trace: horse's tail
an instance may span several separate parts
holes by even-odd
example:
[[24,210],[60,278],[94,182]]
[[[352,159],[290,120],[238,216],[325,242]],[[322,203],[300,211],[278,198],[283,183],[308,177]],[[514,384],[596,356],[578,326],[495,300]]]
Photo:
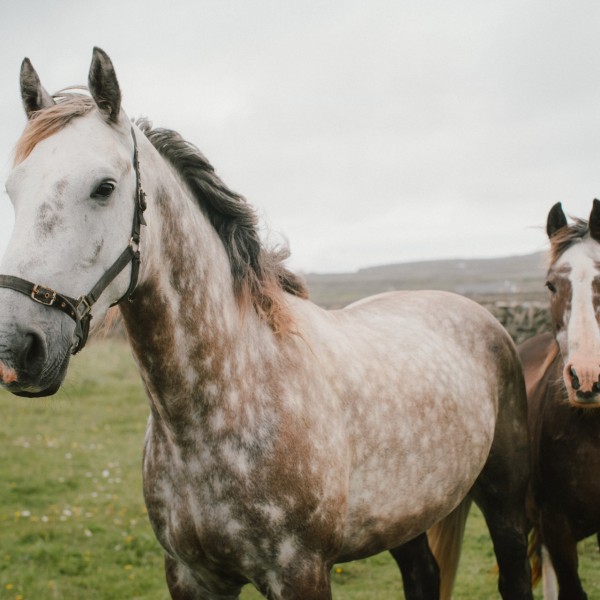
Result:
[[466,520],[472,503],[470,498],[466,497],[448,516],[428,530],[428,539],[431,550],[437,561],[440,571],[440,600],[450,600],[453,587],[457,573]]
[[528,540],[528,556],[531,567],[531,577],[532,587],[538,584],[542,577],[541,541],[537,527],[533,527]]

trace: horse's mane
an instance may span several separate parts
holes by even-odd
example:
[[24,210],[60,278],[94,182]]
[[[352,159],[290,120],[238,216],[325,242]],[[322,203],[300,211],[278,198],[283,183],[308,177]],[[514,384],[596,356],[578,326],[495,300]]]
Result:
[[236,295],[242,307],[250,302],[260,315],[264,317],[276,333],[289,333],[293,328],[293,319],[286,305],[282,291],[304,298],[308,298],[308,291],[303,280],[284,266],[283,262],[290,254],[287,245],[269,249],[261,242],[256,211],[243,197],[230,190],[215,173],[214,169],[197,147],[184,139],[176,131],[160,128],[153,129],[148,120],[140,119],[136,123],[159,153],[175,168],[189,187],[220,237],[228,254]]
[[[287,245],[269,248],[260,240],[257,212],[243,197],[230,190],[215,173],[214,169],[200,151],[176,132],[162,128],[153,129],[147,120],[141,119],[136,123],[159,153],[176,169],[186,183],[218,234],[227,252],[234,283],[234,293],[243,310],[249,303],[267,321],[275,333],[284,334],[294,332],[295,323],[284,297],[284,292],[303,298],[309,297],[304,281],[285,267],[283,263],[290,255]],[[59,131],[75,118],[85,115],[95,107],[93,100],[87,95],[64,90],[53,97],[57,104],[37,112],[28,121],[24,131],[15,148],[14,155],[14,165],[18,164],[27,158],[37,143]]]
[[552,265],[571,247],[582,240],[589,232],[589,225],[587,220],[576,218],[573,223],[562,227],[553,234],[550,239],[550,261]]

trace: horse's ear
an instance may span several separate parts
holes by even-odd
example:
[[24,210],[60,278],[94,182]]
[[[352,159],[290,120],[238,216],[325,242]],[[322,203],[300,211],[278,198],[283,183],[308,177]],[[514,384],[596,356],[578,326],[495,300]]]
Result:
[[106,53],[98,47],[94,47],[92,60],[89,73],[88,84],[91,95],[100,111],[104,114],[109,121],[115,123],[118,121],[121,104],[121,94],[115,71],[112,62]]
[[25,58],[21,64],[20,77],[20,81],[21,95],[25,111],[28,118],[31,118],[34,113],[55,104],[54,100],[41,84],[40,80],[29,59]]
[[590,215],[589,222],[590,233],[592,238],[600,243],[600,200],[594,199],[593,203],[593,207]]
[[560,202],[557,202],[551,209],[548,215],[546,228],[547,234],[550,238],[559,230],[563,227],[567,225],[567,219],[562,209],[562,206]]

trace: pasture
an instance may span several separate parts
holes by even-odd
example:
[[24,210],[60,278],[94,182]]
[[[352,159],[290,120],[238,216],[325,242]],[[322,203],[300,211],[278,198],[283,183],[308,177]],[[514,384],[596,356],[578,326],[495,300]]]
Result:
[[[19,399],[4,392],[0,393],[0,600],[134,599],[168,600],[160,550],[147,519],[141,489],[141,455],[148,405],[126,343],[110,339],[93,343],[73,361],[67,383],[55,397],[44,399]],[[384,554],[362,561],[337,566],[332,576],[334,600],[383,600],[403,598],[399,573],[390,555]],[[473,509],[468,522],[455,597],[461,599],[497,598],[492,547],[480,513]],[[580,545],[581,574],[591,600],[600,600],[600,560],[594,538]],[[259,595],[247,587],[241,596],[243,600],[259,599]],[[542,598],[538,588],[535,598]]]

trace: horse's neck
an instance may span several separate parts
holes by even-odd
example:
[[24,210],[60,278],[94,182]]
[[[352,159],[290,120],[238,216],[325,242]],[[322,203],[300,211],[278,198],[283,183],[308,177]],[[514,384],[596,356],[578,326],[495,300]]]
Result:
[[272,336],[266,325],[260,323],[251,309],[242,314],[234,296],[231,272],[225,250],[215,231],[177,177],[168,170],[151,183],[152,189],[148,190],[148,225],[142,233],[142,253],[143,267],[133,302],[122,307],[122,312],[134,354],[150,398],[154,414],[176,428],[178,418],[182,428],[191,411],[197,414],[208,412],[221,401],[217,396],[220,390],[230,387],[239,370],[239,364],[260,361],[260,349]]

